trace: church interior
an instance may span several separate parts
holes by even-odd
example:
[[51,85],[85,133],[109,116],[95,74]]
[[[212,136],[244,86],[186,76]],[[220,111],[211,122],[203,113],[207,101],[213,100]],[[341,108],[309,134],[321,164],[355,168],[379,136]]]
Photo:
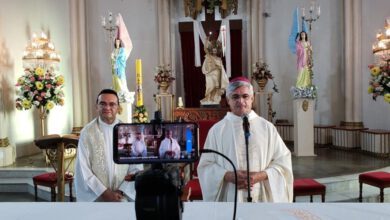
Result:
[[[199,146],[203,143],[209,127],[201,124],[220,121],[230,109],[224,93],[228,80],[242,76],[249,79],[254,89],[254,112],[272,123],[291,152],[296,194],[294,204],[317,203],[310,212],[323,217],[320,203],[390,203],[390,176],[390,123],[390,90],[390,0],[162,0],[154,1],[132,0],[44,0],[36,1],[20,0],[14,1],[0,0],[0,202],[28,202],[73,201],[75,197],[72,176],[79,132],[89,122],[96,117],[97,95],[102,89],[112,88],[118,92],[121,107],[120,120],[125,123],[147,123],[157,120],[165,122],[194,122],[200,124]],[[301,31],[305,32],[309,49],[307,84],[301,88],[297,40]],[[44,184],[36,176],[53,173],[64,180]],[[390,216],[390,212],[376,211],[378,206],[366,206],[362,210],[375,210],[370,217]],[[212,77],[206,65],[209,61],[220,67],[219,75]],[[193,189],[193,199],[187,189],[186,204],[202,201]],[[48,89],[39,99],[28,99],[33,93],[33,87],[39,90]],[[184,171],[184,182],[192,180],[192,166]],[[303,213],[292,211],[283,214],[302,218]],[[124,58],[119,65],[115,59],[124,51]],[[337,216],[334,207],[326,207],[333,211],[331,216]],[[117,66],[122,65],[122,73],[118,75]],[[316,190],[304,188],[315,185]],[[47,80],[43,84],[34,80]],[[353,207],[346,207],[353,214]],[[297,210],[305,206],[295,206]]]

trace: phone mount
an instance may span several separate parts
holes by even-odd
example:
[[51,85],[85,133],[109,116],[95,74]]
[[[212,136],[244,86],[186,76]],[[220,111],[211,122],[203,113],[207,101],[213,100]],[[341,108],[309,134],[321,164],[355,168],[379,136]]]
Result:
[[145,171],[137,176],[135,180],[136,199],[135,200],[136,218],[139,220],[146,220],[150,219],[159,220],[182,220],[183,204],[180,199],[181,193],[181,182],[178,168],[175,166],[162,168],[162,164],[155,164],[155,166],[150,169]]

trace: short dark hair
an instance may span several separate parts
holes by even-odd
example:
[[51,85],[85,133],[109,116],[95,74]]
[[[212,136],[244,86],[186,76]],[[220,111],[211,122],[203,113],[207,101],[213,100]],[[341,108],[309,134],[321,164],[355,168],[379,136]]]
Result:
[[105,89],[101,90],[97,97],[96,102],[97,105],[98,103],[98,99],[100,95],[105,94],[112,94],[116,96],[118,104],[117,102],[118,105],[119,103],[119,98],[116,91],[111,89]]

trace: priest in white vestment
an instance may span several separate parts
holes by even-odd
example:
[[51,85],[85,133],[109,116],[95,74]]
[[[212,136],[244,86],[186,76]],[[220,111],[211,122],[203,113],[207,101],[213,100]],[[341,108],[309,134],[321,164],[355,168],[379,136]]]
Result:
[[169,159],[179,159],[181,154],[181,150],[180,146],[175,138],[172,137],[173,133],[173,131],[168,129],[166,137],[164,139],[161,143],[159,149],[159,154],[160,158]]
[[99,116],[84,127],[81,132],[79,141],[75,172],[75,185],[77,201],[85,202],[100,201],[119,201],[134,200],[135,196],[134,183],[126,181],[133,179],[133,175],[137,172],[143,169],[143,165],[118,165],[113,162],[113,129],[116,124],[120,122],[116,117],[119,105],[119,100],[115,90],[105,89],[99,93],[96,103],[96,108]]
[[[293,178],[291,158],[291,153],[285,145],[273,124],[259,116],[251,109],[254,98],[253,93],[253,88],[248,79],[244,77],[238,77],[230,82],[227,88],[226,95],[231,111],[220,121],[211,128],[206,139],[204,148],[215,150],[229,157],[233,162],[238,172],[238,178],[237,182],[238,190],[238,201],[243,202],[247,201],[248,191],[245,138],[243,127],[243,117],[247,116],[249,123],[249,148],[250,180],[250,193],[253,202],[292,202],[293,192]],[[232,166],[222,157],[216,154],[207,153],[202,155],[198,167],[198,175],[202,191],[202,196],[205,201],[234,201],[235,179]]]

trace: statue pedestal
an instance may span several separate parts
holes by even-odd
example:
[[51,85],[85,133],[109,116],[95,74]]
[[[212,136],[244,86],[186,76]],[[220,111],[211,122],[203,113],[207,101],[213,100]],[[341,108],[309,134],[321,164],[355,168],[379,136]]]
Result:
[[154,95],[157,106],[157,110],[161,112],[161,114],[163,121],[173,121],[173,117],[174,101],[174,96],[175,95],[166,93],[167,94],[156,94]]
[[7,166],[13,164],[15,161],[15,154],[14,147],[11,145],[6,146],[8,147],[0,147],[0,167]]
[[121,114],[118,114],[117,117],[120,120],[124,123],[131,123],[132,121],[132,106],[134,102],[134,92],[130,92],[130,100],[127,102],[121,102],[120,105],[122,109],[122,110]]
[[294,102],[294,155],[299,156],[316,156],[314,153],[314,99],[295,99]]

